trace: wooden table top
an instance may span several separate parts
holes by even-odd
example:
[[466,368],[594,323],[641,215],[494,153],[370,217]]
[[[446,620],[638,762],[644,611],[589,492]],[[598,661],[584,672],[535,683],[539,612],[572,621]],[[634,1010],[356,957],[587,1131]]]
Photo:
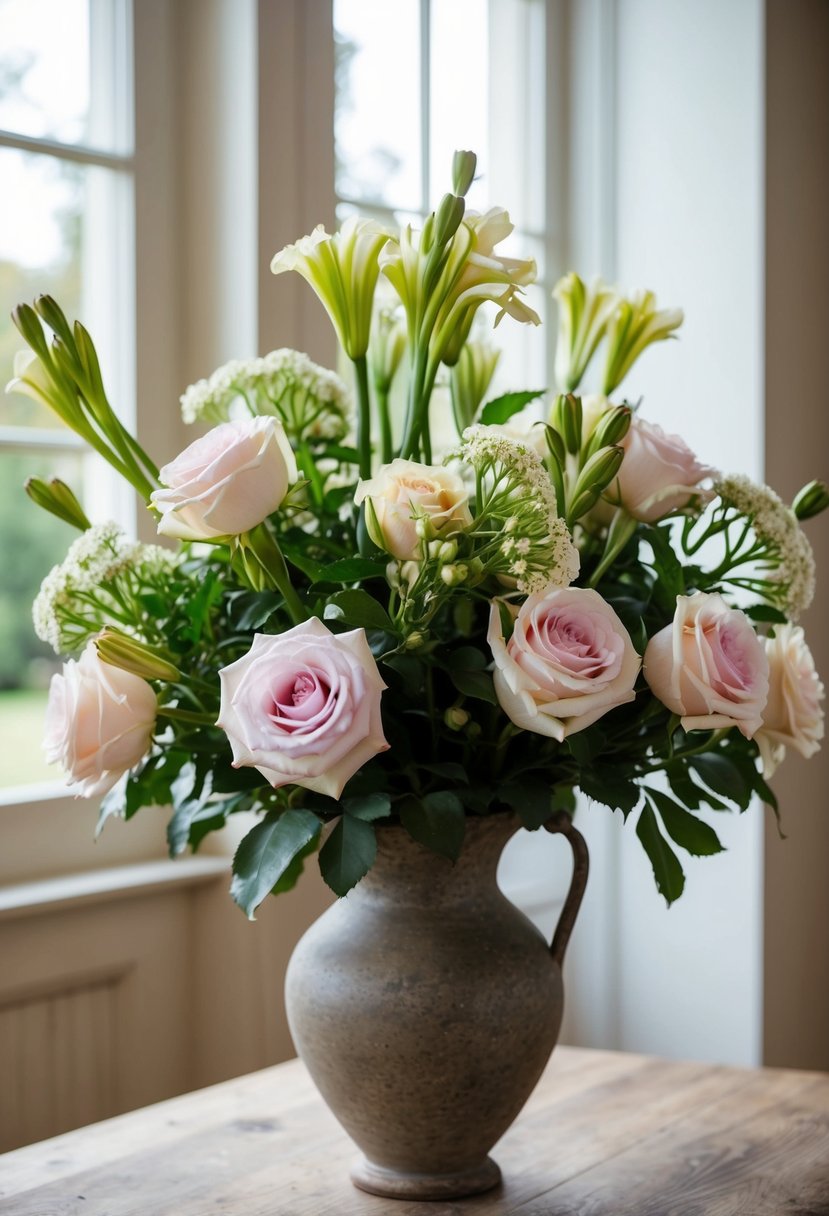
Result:
[[0,1212],[21,1216],[399,1216],[714,1216],[822,1216],[829,1213],[829,1075],[785,1070],[750,1070],[671,1062],[629,1054],[558,1048],[539,1086],[516,1122],[492,1153],[504,1172],[504,1185],[489,1194],[462,1201],[423,1203],[375,1198],[353,1189],[347,1171],[355,1150],[316,1093],[301,1063],[294,1061],[0,1156]]

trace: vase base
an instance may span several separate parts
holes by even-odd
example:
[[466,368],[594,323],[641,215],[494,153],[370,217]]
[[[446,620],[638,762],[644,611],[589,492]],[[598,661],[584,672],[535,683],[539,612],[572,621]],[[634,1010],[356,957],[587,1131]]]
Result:
[[435,1200],[454,1199],[481,1193],[497,1186],[501,1180],[501,1168],[488,1156],[480,1165],[461,1171],[443,1174],[409,1173],[386,1168],[372,1163],[362,1155],[354,1164],[351,1171],[351,1179],[355,1186],[364,1191],[384,1197],[417,1200]]

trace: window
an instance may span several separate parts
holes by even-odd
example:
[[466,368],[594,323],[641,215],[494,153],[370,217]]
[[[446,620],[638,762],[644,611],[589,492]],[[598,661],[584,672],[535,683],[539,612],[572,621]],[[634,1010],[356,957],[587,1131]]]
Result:
[[466,147],[478,153],[478,175],[468,195],[469,207],[480,212],[494,205],[508,208],[516,230],[501,248],[508,254],[535,257],[539,280],[527,290],[527,301],[546,323],[542,334],[505,321],[492,340],[503,350],[495,384],[502,390],[552,384],[552,364],[547,335],[551,288],[559,272],[560,259],[547,234],[545,158],[546,129],[545,0],[397,0],[394,23],[389,23],[383,0],[334,0],[336,72],[335,149],[337,211],[339,220],[354,211],[388,222],[420,224],[450,186],[453,150]]
[[[12,307],[43,292],[54,294],[70,318],[81,317],[94,335],[108,376],[109,393],[129,422],[134,405],[133,351],[132,222],[133,192],[129,0],[0,0],[0,371],[4,383],[11,378],[15,352],[25,346],[9,317]],[[26,476],[61,476],[84,500],[92,518],[129,521],[129,500],[101,462],[87,455],[83,444],[46,409],[23,395],[0,396],[0,611],[0,789],[56,779],[39,754],[47,683],[56,657],[32,635],[30,604],[46,571],[64,557],[73,530],[28,503],[22,489]]]

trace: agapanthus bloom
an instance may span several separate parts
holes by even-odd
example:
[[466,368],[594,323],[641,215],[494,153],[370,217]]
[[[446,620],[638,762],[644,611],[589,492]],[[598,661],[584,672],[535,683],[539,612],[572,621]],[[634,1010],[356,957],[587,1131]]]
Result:
[[589,286],[574,272],[570,272],[559,280],[552,291],[559,305],[559,328],[556,348],[555,369],[556,382],[562,392],[572,392],[578,387],[595,352],[606,332],[609,321],[619,301],[618,293],[596,278]]

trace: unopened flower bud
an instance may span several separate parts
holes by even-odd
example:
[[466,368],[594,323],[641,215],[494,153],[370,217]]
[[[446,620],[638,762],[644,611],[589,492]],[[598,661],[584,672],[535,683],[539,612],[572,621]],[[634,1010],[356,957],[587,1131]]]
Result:
[[180,679],[180,672],[174,665],[163,658],[152,648],[136,639],[110,629],[105,629],[95,640],[96,650],[102,661],[120,669],[134,674],[148,680],[176,681]]
[[459,581],[456,576],[456,567],[452,564],[443,566],[440,572],[440,576],[443,582],[448,586],[454,586],[457,581]]
[[563,469],[566,463],[566,449],[561,434],[552,426],[544,423],[547,446],[550,453]]
[[463,196],[467,193],[473,181],[476,169],[477,157],[473,151],[465,150],[455,150],[453,157],[452,170],[453,190],[456,195]]
[[829,486],[824,482],[813,480],[801,489],[793,501],[792,508],[798,519],[803,521],[818,515],[829,506]]
[[439,547],[439,556],[441,561],[446,562],[452,562],[457,555],[458,547],[456,541],[443,541]]
[[449,729],[456,731],[463,729],[470,720],[470,716],[468,712],[459,706],[454,706],[446,710],[444,714],[444,722]]
[[434,229],[435,243],[439,246],[446,244],[457,232],[464,215],[465,207],[464,198],[451,194],[447,194],[442,199],[435,214],[435,225]]
[[583,413],[581,399],[571,393],[559,395],[553,407],[551,422],[562,438],[567,451],[576,454],[580,451],[581,445]]
[[392,561],[386,564],[385,572],[387,581],[391,589],[398,590],[400,583],[400,570],[399,563]]
[[36,477],[30,477],[25,484],[25,491],[32,501],[65,522],[83,531],[90,529],[91,525],[75,495],[65,483],[58,479],[53,479],[48,483]]
[[415,561],[406,561],[399,568],[400,579],[410,585],[416,581],[420,573],[420,564]]
[[440,557],[444,542],[438,540],[434,540],[429,542],[427,550],[428,556],[431,559],[435,560]]
[[429,539],[433,534],[432,524],[427,516],[419,516],[415,522],[415,531],[417,536],[421,539]]
[[596,489],[600,492],[605,489],[616,476],[624,458],[624,451],[620,446],[602,448],[591,456],[580,471],[574,489],[573,496],[574,500],[585,489]]
[[422,645],[425,639],[423,634],[418,631],[413,631],[405,640],[404,646],[406,650],[416,650]]
[[590,437],[583,458],[588,459],[595,453],[603,448],[620,444],[630,429],[632,414],[630,407],[624,406],[617,406],[608,410],[601,416]]

